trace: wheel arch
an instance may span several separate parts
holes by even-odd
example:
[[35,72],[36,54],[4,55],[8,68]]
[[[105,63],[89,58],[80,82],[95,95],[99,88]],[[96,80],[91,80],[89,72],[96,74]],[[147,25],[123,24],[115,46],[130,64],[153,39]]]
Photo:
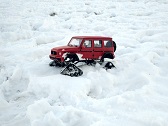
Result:
[[76,53],[67,53],[64,60],[66,60],[68,58],[72,60],[72,62],[77,61],[79,61],[79,58]]
[[104,58],[106,58],[113,59],[114,57],[112,53],[110,52],[105,52],[101,58],[100,60],[103,62],[104,62]]

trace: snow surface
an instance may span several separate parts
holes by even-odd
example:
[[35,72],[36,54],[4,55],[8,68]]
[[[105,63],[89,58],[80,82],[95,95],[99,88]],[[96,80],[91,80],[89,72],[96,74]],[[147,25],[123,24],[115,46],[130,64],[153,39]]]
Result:
[[[74,0],[41,0],[1,0],[0,3],[0,93],[0,126],[126,126],[168,126],[168,38],[168,0],[87,0],[80,1]],[[79,35],[95,35],[112,37],[117,44],[116,58],[112,61],[117,68],[105,71],[98,63],[95,67],[91,66],[82,66],[84,73],[81,77],[72,77],[60,75],[59,73],[61,69],[47,66],[50,61],[49,56],[51,48],[58,46],[66,45],[71,37]]]

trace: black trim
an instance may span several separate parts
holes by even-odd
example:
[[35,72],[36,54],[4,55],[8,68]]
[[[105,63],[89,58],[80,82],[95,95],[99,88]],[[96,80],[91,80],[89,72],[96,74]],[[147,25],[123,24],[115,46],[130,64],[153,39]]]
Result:
[[103,51],[93,51],[96,52],[102,52],[103,54]]
[[83,52],[94,52],[92,51],[80,51]]

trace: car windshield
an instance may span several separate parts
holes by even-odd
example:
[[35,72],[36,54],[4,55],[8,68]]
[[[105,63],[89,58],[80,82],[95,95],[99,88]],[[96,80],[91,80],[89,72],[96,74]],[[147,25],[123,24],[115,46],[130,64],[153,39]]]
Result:
[[73,38],[72,40],[71,38],[71,40],[68,45],[68,46],[72,46],[79,47],[81,43],[82,39]]

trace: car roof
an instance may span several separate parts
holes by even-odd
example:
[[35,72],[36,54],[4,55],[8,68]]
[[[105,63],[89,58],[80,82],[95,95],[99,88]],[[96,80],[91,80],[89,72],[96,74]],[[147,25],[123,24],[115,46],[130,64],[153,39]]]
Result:
[[73,36],[72,38],[87,39],[113,39],[110,37],[98,36]]

